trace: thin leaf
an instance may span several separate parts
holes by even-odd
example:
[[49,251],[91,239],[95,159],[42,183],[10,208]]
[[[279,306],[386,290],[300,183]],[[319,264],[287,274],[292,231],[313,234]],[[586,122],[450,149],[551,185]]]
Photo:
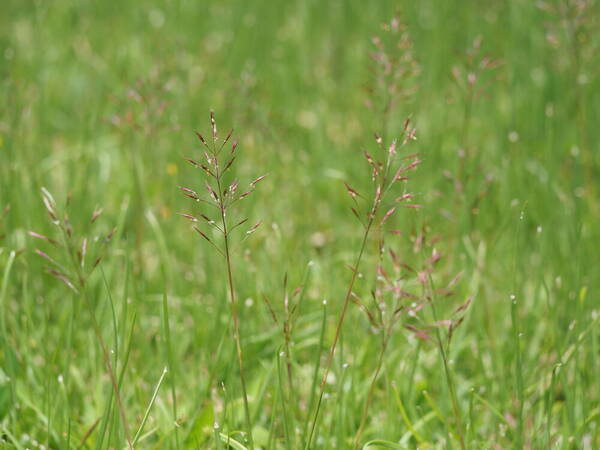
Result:
[[144,427],[146,423],[150,413],[150,411],[157,397],[160,388],[165,377],[167,373],[167,368],[165,367],[161,376],[156,386],[150,401],[147,407],[141,423],[135,435],[131,445],[134,449],[139,440]]

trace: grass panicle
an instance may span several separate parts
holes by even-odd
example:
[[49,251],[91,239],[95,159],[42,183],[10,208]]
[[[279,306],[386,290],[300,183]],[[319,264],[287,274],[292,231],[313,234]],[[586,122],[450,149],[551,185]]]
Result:
[[[383,226],[396,211],[402,207],[413,209],[418,209],[420,205],[410,202],[410,197],[400,196],[390,202],[395,185],[408,181],[410,172],[415,169],[421,161],[417,155],[399,156],[400,149],[416,138],[416,130],[411,125],[410,120],[406,119],[401,139],[392,141],[388,147],[384,146],[383,139],[376,133],[375,140],[381,160],[367,151],[363,152],[371,175],[372,191],[369,196],[364,196],[346,183],[346,189],[354,204],[352,211],[363,227],[363,233],[360,246],[354,263],[351,269],[352,273],[341,308],[340,314],[338,318],[333,341],[329,349],[324,372],[319,387],[319,392],[310,431],[305,448],[310,448],[318,421],[326,385],[349,306],[353,297],[353,291],[355,283],[371,231],[375,226]],[[358,201],[366,198],[367,205],[362,212]]]
[[[226,137],[220,139],[214,113],[210,113],[211,138],[205,139],[201,133],[195,133],[202,145],[203,158],[200,162],[190,158],[185,158],[189,163],[200,171],[204,179],[205,194],[199,194],[195,190],[185,187],[180,187],[183,195],[207,207],[207,212],[197,215],[184,213],[180,215],[195,224],[193,228],[201,237],[209,243],[224,260],[227,273],[227,282],[233,328],[233,339],[236,351],[244,408],[248,445],[253,449],[252,427],[245,373],[240,329],[239,302],[237,298],[233,275],[233,262],[232,233],[239,229],[240,233],[245,228],[244,239],[257,230],[261,222],[248,227],[246,218],[234,218],[233,206],[253,193],[257,185],[264,179],[265,175],[260,176],[252,181],[245,189],[241,188],[238,181],[228,176],[237,157],[238,140],[232,140],[233,130],[229,131]],[[212,231],[221,236],[221,242],[215,242],[207,233]],[[214,219],[206,214],[217,214]],[[206,231],[201,230],[201,225]]]
[[[238,0],[222,5],[148,0],[142,9],[134,2],[23,2],[3,1],[0,32],[0,283],[0,447],[10,449],[215,448],[225,450],[427,448],[600,448],[600,309],[598,305],[600,223],[598,142],[600,7],[594,0],[553,0],[502,2],[359,2],[266,2],[260,10]],[[211,104],[243,131],[243,146],[209,114],[206,133],[187,133],[206,112]],[[376,129],[375,144],[364,137]]]

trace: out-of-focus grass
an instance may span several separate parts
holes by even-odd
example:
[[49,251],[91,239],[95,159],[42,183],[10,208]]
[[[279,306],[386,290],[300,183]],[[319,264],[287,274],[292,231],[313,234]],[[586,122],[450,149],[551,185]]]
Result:
[[[53,236],[39,192],[46,185],[61,205],[71,192],[71,221],[82,234],[96,205],[104,208],[100,227],[118,229],[105,260],[87,288],[106,341],[116,355],[117,374],[123,373],[121,395],[132,433],[138,429],[165,367],[169,367],[138,441],[139,448],[210,448],[245,425],[230,328],[224,266],[176,213],[188,208],[177,188],[198,176],[181,158],[200,152],[193,130],[205,131],[209,109],[215,110],[221,127],[235,126],[243,154],[236,170],[242,181],[262,172],[270,174],[244,206],[250,218],[264,224],[241,249],[235,262],[242,331],[256,446],[293,449],[302,443],[315,364],[331,341],[360,234],[343,181],[362,191],[370,184],[360,149],[370,148],[375,130],[392,139],[409,114],[419,133],[413,149],[425,160],[411,182],[423,210],[402,212],[389,219],[409,237],[425,227],[441,238],[441,279],[464,273],[452,300],[440,300],[440,314],[449,312],[470,295],[475,300],[448,353],[468,448],[594,448],[599,446],[598,267],[599,218],[598,128],[598,8],[592,1],[582,17],[569,18],[571,1],[549,2],[559,10],[554,14],[529,1],[365,2],[356,1],[220,2],[162,1],[8,1],[0,5],[0,212],[0,283],[1,350],[0,357],[0,446],[8,448],[80,448],[125,448],[123,426],[85,305],[46,270],[33,250],[44,245],[26,235],[31,230]],[[392,441],[399,448],[447,448],[460,446],[450,430],[456,421],[436,343],[420,342],[399,328],[390,345],[362,440]],[[358,309],[350,308],[324,403],[314,448],[347,448],[352,444],[379,352],[379,341]],[[421,67],[418,90],[411,102],[400,103],[385,125],[377,105],[364,106],[372,78],[371,39],[397,11],[410,32]],[[304,283],[309,260],[313,263],[292,345],[298,405],[282,403],[282,374],[277,366],[283,338],[263,302],[264,295],[279,307],[286,272],[291,287]],[[503,63],[480,80],[481,92],[473,98],[453,80],[452,67],[470,72],[467,51],[481,35],[481,53]],[[355,290],[368,297],[374,277],[367,270]],[[453,179],[463,163],[469,176],[458,195]],[[171,343],[167,347],[163,295],[167,296]],[[396,251],[412,259],[412,246],[399,239]],[[365,266],[375,264],[375,243],[368,247]],[[323,300],[328,300],[322,338]],[[177,399],[177,419],[173,418],[173,391]]]

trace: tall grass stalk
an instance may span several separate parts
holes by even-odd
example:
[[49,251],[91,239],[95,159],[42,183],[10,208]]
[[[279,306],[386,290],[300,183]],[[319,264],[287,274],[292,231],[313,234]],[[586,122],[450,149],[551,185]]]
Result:
[[[458,438],[461,449],[464,450],[467,448],[465,443],[461,409],[459,404],[452,372],[450,368],[447,354],[447,350],[444,345],[439,327],[435,327],[435,340],[442,360],[445,379],[450,395],[455,421],[456,422],[454,427]],[[438,315],[436,309],[433,285],[433,280],[430,275],[430,282],[431,290],[429,302],[434,322],[438,322]]]
[[[210,123],[212,135],[212,143],[208,143],[201,134],[197,133],[199,139],[206,150],[204,155],[206,163],[201,163],[189,158],[185,158],[193,166],[202,170],[205,175],[205,184],[208,194],[208,199],[202,197],[192,189],[184,187],[180,188],[184,195],[200,203],[212,206],[218,210],[218,219],[214,220],[205,214],[198,216],[222,236],[222,248],[212,241],[208,235],[197,227],[193,228],[224,258],[227,275],[227,286],[233,329],[233,338],[239,370],[239,376],[242,392],[248,444],[251,450],[254,446],[252,434],[252,421],[249,406],[240,329],[239,307],[234,284],[231,233],[236,229],[246,223],[248,219],[242,219],[231,226],[231,207],[251,194],[264,176],[259,177],[250,183],[248,190],[242,193],[237,192],[239,184],[237,180],[232,181],[226,186],[225,176],[232,166],[236,158],[237,141],[233,141],[230,152],[223,153],[224,148],[234,134],[232,129],[224,139],[219,139],[214,113],[210,113]],[[199,218],[192,214],[180,214],[184,217],[194,223],[199,222]],[[260,222],[247,229],[245,237],[254,232],[260,224]]]
[[512,292],[510,295],[510,311],[513,333],[513,342],[515,358],[515,380],[517,403],[517,424],[515,444],[515,448],[519,449],[523,447],[523,436],[524,430],[523,425],[524,391],[523,367],[521,343],[522,339],[521,327],[519,317],[519,303],[517,299],[517,291],[518,286],[517,275],[518,256],[517,249],[520,244],[521,230],[526,210],[522,209],[517,221],[514,237],[513,260]]
[[[73,228],[66,209],[59,214],[56,202],[48,190],[42,187],[42,197],[48,215],[52,223],[59,228],[60,242],[35,232],[29,232],[30,236],[63,249],[68,266],[64,266],[43,251],[36,249],[36,253],[50,263],[49,273],[67,285],[83,302],[87,307],[95,336],[102,353],[103,361],[115,395],[128,448],[133,449],[130,437],[128,423],[113,365],[112,359],[109,352],[96,317],[94,306],[88,294],[88,288],[87,281],[94,270],[100,263],[104,255],[104,247],[112,238],[114,231],[110,233],[103,239],[96,239],[101,244],[99,249],[91,248],[87,237],[81,238],[81,248],[75,248],[75,237],[73,233]],[[96,209],[92,214],[90,221],[92,225],[102,213],[102,209]],[[92,250],[96,251],[92,265],[86,263],[92,255]],[[67,209],[71,200],[68,196],[66,204]],[[74,318],[72,313],[70,321],[73,327]],[[73,306],[73,312],[77,309]],[[70,439],[70,432],[67,437]]]
[[365,229],[359,251],[354,265],[352,269],[352,274],[344,300],[342,310],[337,323],[333,342],[330,347],[324,373],[319,386],[319,391],[316,406],[308,439],[306,443],[305,449],[310,449],[317,424],[322,403],[328,376],[332,365],[335,352],[350,301],[353,290],[354,284],[356,280],[358,272],[358,268],[361,262],[368,238],[371,229],[374,221],[374,216],[371,216]]
[[[248,436],[250,448],[253,448],[251,416],[250,415],[246,382],[244,373],[243,356],[241,343],[239,319],[238,306],[235,295],[235,290],[233,280],[232,267],[229,238],[229,232],[225,215],[225,211],[223,203],[221,198],[220,202],[221,218],[223,229],[223,233],[225,248],[225,253],[231,309],[233,324],[234,338],[240,374],[240,380],[242,389],[244,408],[244,412],[246,419],[246,425],[248,432]],[[221,185],[219,179],[218,184],[219,191],[221,192]]]
[[83,297],[90,313],[93,327],[96,338],[101,348],[107,372],[115,394],[123,428],[125,434],[125,438],[130,449],[133,450],[133,446],[130,437],[128,422],[120,393],[119,383],[117,381],[112,361],[105,342],[102,336],[100,328],[96,318],[94,310],[88,295],[84,290],[83,293]]
[[384,333],[376,366],[369,388],[366,401],[362,412],[359,427],[354,440],[353,448],[358,449],[360,445],[360,440],[364,431],[368,417],[369,409],[372,402],[377,380],[378,380],[380,372],[383,366],[385,354],[389,343],[390,333]]
[[168,366],[167,367],[169,374],[168,380],[171,393],[172,409],[175,443],[176,449],[180,449],[179,428],[176,389],[173,352],[171,337],[171,329],[169,317],[168,290],[170,286],[170,280],[168,268],[170,264],[166,241],[162,230],[156,217],[148,210],[146,216],[157,239],[161,256],[161,272],[163,280],[162,311],[162,324],[164,336],[164,347]]
[[[0,288],[0,323],[2,338],[2,348],[4,356],[8,359],[6,355],[10,355],[10,350],[11,346],[9,342],[7,329],[6,318],[8,314],[7,300],[8,282],[16,256],[16,251],[11,251],[8,257],[4,271]],[[10,387],[10,397],[13,404],[16,402],[16,389],[15,385],[16,379],[15,372],[13,369],[13,361],[6,361],[6,366],[8,374]],[[10,421],[14,420],[13,414],[10,414]]]
[[166,367],[165,367],[158,381],[148,405],[146,409],[143,417],[139,427],[135,435],[131,444],[132,448],[134,448],[142,437],[142,433],[149,416],[151,410],[158,395],[161,386],[168,371]]
[[[304,436],[310,436],[313,431],[309,428],[311,423],[311,419],[310,412],[313,410],[317,396],[317,392],[319,380],[318,378],[320,367],[322,350],[324,350],[324,346],[327,318],[327,301],[323,300],[322,306],[323,311],[322,316],[318,346],[317,356],[315,358],[314,370],[313,375],[309,397],[308,407],[307,411],[309,412],[306,419],[306,422],[304,426]],[[305,448],[308,448],[308,440],[304,439]]]
[[[352,211],[364,228],[360,246],[354,264],[351,268],[352,272],[335,330],[334,339],[329,350],[324,373],[319,386],[319,393],[309,435],[305,448],[310,448],[318,421],[326,385],[332,366],[335,353],[352,296],[354,287],[370,234],[378,217],[382,202],[394,184],[399,181],[407,181],[406,172],[414,169],[420,164],[420,160],[416,159],[417,155],[410,155],[402,159],[415,159],[404,167],[396,167],[397,155],[397,140],[393,141],[387,149],[384,148],[382,138],[375,133],[375,140],[379,148],[385,155],[384,163],[377,160],[366,150],[364,154],[371,171],[374,190],[372,199],[366,213],[366,223],[360,213],[353,206]],[[416,139],[416,130],[410,127],[410,122],[407,118],[404,125],[402,147],[410,141]],[[356,190],[346,184],[348,193],[358,208],[357,198],[363,198]],[[396,211],[396,206],[389,208],[380,220],[379,226],[383,225]],[[411,199],[413,195],[407,194],[396,198],[395,202],[402,204],[404,202]],[[411,208],[417,208],[421,205],[408,204],[403,206]]]

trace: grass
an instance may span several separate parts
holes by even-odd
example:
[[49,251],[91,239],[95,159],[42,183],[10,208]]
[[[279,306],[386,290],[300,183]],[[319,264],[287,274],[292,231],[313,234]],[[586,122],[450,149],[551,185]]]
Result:
[[[0,448],[291,448],[600,448],[599,278],[598,138],[598,5],[592,1],[421,2],[298,1],[210,2],[200,6],[186,0],[46,2],[9,0],[0,6],[0,298]],[[234,128],[239,144],[236,161],[212,188],[218,202],[235,178],[244,186],[258,175],[268,174],[253,194],[235,205],[235,215],[214,216],[221,232],[200,218],[213,207],[192,209],[180,185],[205,196],[203,170],[186,163],[185,157],[206,165],[196,131],[212,140],[211,109],[218,119],[217,144]],[[423,162],[393,189],[373,215],[370,202],[377,192],[364,151],[383,162],[394,138],[399,159],[416,153]],[[418,138],[401,147],[407,117]],[[192,214],[201,221],[191,224],[177,214]],[[262,224],[249,237],[244,231],[259,220]],[[373,133],[381,134],[382,148],[372,139]],[[240,229],[224,231],[248,217]]]

